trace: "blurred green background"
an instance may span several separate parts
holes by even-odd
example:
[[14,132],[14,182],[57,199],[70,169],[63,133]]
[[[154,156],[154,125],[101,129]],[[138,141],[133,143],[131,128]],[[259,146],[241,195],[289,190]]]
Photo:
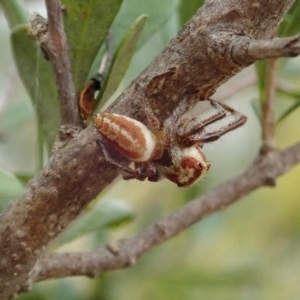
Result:
[[[121,299],[142,300],[195,299],[215,300],[280,299],[300,299],[300,190],[299,186],[300,166],[296,166],[291,172],[279,178],[275,188],[261,188],[227,209],[205,219],[145,256],[132,268],[104,274],[93,280],[82,277],[54,280],[36,284],[30,293],[22,295],[18,299],[110,300]],[[54,241],[51,249],[58,251],[80,251],[89,250],[112,241],[132,235],[193,199],[246,169],[257,155],[261,145],[260,106],[264,88],[265,63],[249,67],[219,89],[215,98],[220,99],[228,98],[227,103],[249,117],[245,126],[204,147],[204,151],[212,165],[209,174],[193,188],[180,189],[170,182],[164,181],[157,183],[118,180],[105,190],[89,207],[87,213],[71,225],[64,234]],[[10,33],[20,21],[14,23],[11,16],[10,30],[5,19],[9,11],[15,11],[11,4],[21,3],[13,0],[0,0],[3,10],[0,16],[0,37],[2,41],[0,51],[0,210],[4,208],[10,200],[22,193],[24,185],[44,165],[53,137],[53,127],[42,125],[43,118],[55,118],[55,99],[50,103],[44,99],[52,96],[56,89],[41,92],[34,85],[32,90],[34,97],[29,97],[19,77],[13,57]],[[110,102],[138,75],[176,34],[182,26],[203,2],[194,0],[124,0],[118,13],[118,7],[111,9],[112,15],[119,13],[112,26],[113,41],[115,52],[113,66],[105,83],[106,94],[99,95]],[[276,127],[276,147],[284,148],[299,140],[300,100],[300,58],[280,60],[278,70],[278,90],[276,94],[276,120],[283,119]],[[282,23],[280,34],[286,36],[299,33],[299,0]],[[94,73],[105,50],[103,36],[94,51],[98,54],[92,68],[83,60],[84,76],[79,71],[77,89]],[[23,7],[30,12],[38,11],[45,15],[44,1],[23,1]],[[44,69],[43,62],[32,72],[23,73],[29,81],[43,84],[43,79],[39,78],[38,68]],[[13,49],[21,50],[17,41]],[[129,49],[128,44],[135,45],[134,49]],[[125,62],[120,60],[120,56],[126,57]],[[117,88],[116,93],[106,92]],[[37,48],[33,57],[39,56]],[[71,35],[71,43],[76,44]]]

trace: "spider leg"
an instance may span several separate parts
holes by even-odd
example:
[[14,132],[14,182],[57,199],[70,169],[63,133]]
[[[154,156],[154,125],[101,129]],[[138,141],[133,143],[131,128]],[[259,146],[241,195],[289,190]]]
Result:
[[240,113],[229,106],[223,103],[216,100],[210,99],[207,100],[211,102],[209,103],[214,107],[220,110],[222,110],[231,114],[231,115],[238,116],[238,117],[242,115]]
[[239,115],[241,116],[236,120],[227,125],[222,127],[221,129],[210,132],[205,133],[203,137],[197,138],[188,138],[188,143],[191,147],[191,145],[207,143],[212,142],[217,140],[222,136],[227,133],[238,128],[243,125],[246,121],[247,117],[243,115]]
[[[215,141],[225,134],[242,126],[246,121],[247,117],[241,114],[232,108],[227,105],[211,99],[209,99],[211,105],[220,111],[208,119],[202,121],[199,125],[194,127],[189,131],[184,133],[185,140],[184,141],[187,146],[189,146],[197,144],[201,144]],[[217,121],[225,117],[227,111],[230,115],[235,116],[236,120],[222,127],[218,130],[210,131],[212,132],[206,132],[202,137],[196,138],[191,137],[197,133],[201,132],[204,128],[204,127]]]
[[137,169],[133,169],[127,166],[122,165],[115,161],[108,153],[102,141],[98,139],[96,140],[96,144],[100,147],[105,159],[105,161],[114,166],[119,170],[120,174],[124,180],[134,179],[139,177],[140,175],[138,170]]
[[168,119],[166,120],[172,125],[173,129],[175,126],[173,125],[177,124],[178,120],[190,109],[189,101],[188,101],[190,98],[190,94],[186,94],[184,98],[181,100],[179,104]]
[[[207,126],[222,119],[226,116],[226,111],[218,101],[213,100],[209,99],[210,103],[213,107],[217,109],[217,113],[199,122],[194,126],[193,126],[188,130],[181,133],[177,133],[178,138],[183,142],[191,136],[197,133],[199,133]],[[232,113],[233,115],[232,110],[229,106],[228,109],[230,109],[231,115]]]
[[165,148],[169,148],[172,146],[173,140],[176,135],[177,134],[173,132],[177,129],[179,119],[181,121],[182,116],[188,111],[190,107],[189,102],[189,94],[185,94],[187,95],[181,100],[179,104],[173,112],[165,121],[163,126],[167,131],[166,139],[165,144]]
[[140,175],[137,179],[142,181],[148,178],[149,181],[158,181],[159,175],[157,170],[155,166],[152,162],[146,162],[144,163],[136,162],[135,165],[136,170],[139,170]]
[[135,88],[135,89],[140,90],[142,95],[141,100],[143,104],[145,112],[147,118],[149,123],[153,129],[158,131],[160,128],[160,123],[158,119],[153,112],[149,103],[140,85],[136,83]]

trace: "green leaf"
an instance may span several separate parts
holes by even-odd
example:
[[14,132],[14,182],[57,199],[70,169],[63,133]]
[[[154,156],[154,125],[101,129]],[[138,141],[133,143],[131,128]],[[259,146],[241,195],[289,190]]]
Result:
[[204,2],[204,0],[190,0],[187,5],[187,1],[185,0],[181,0],[180,2],[179,11],[180,21],[181,25],[185,24],[196,12],[203,4]]
[[32,101],[33,101],[35,94],[36,84],[35,80],[36,76],[37,58],[37,53],[38,49],[34,41],[28,36],[29,24],[22,24],[14,28],[11,33],[11,41],[14,58],[18,71],[20,77]]
[[20,182],[23,186],[27,185],[30,180],[34,177],[34,174],[30,173],[16,173],[14,174],[15,176]]
[[132,220],[134,216],[131,208],[123,202],[119,201],[113,201],[105,201],[99,202],[84,214],[80,217],[65,230],[55,241],[54,248],[74,240],[82,236],[96,231],[100,231],[108,227],[115,226],[120,224],[124,222]]
[[285,17],[280,27],[279,34],[281,36],[292,36],[298,34],[300,31],[300,24],[299,20],[300,16],[300,2],[296,0],[294,4],[288,13]]
[[287,90],[279,88],[278,87],[277,92],[280,94],[284,96],[287,96],[288,98],[288,100],[292,100],[293,101],[297,99],[298,97],[300,100],[300,91],[294,90]]
[[261,102],[260,104],[260,99],[252,99],[250,103],[251,106],[255,115],[256,116],[259,123],[261,122],[262,113]]
[[103,0],[99,1],[95,0],[62,0],[62,2],[66,8],[66,11],[64,20],[65,28],[68,40],[69,52],[70,52],[73,78],[77,94],[82,90],[88,78],[87,77],[92,64],[103,42],[113,21],[121,6],[122,0]]
[[155,31],[159,30],[164,23],[168,20],[178,6],[180,0],[153,0],[149,1],[133,0],[124,0],[121,9],[113,23],[112,28],[113,37],[114,45],[117,46],[123,38],[133,22],[142,14],[147,14],[149,18],[141,36],[138,47],[140,47]]
[[293,104],[283,112],[281,116],[278,119],[276,123],[278,124],[282,121],[298,108],[300,105],[300,92],[296,90],[292,90],[278,89],[278,91],[277,92],[283,96],[287,97],[286,98],[285,100],[293,101],[292,102]]
[[100,96],[101,100],[100,100],[103,105],[113,94],[117,89],[123,78],[129,66],[131,60],[135,52],[136,46],[147,18],[147,15],[141,15],[134,23],[122,41],[117,50],[113,58],[106,81],[105,82],[102,89],[105,92]]
[[300,100],[296,100],[294,104],[287,109],[279,118],[276,123],[278,124],[282,121],[293,112],[299,107],[300,107]]
[[20,24],[29,23],[29,20],[27,11],[26,11],[18,0],[0,0],[0,4],[4,12],[4,14],[6,18],[10,28],[11,29]]
[[[57,89],[52,68],[51,63],[44,58],[42,53],[39,48],[37,60],[37,67],[36,84],[37,84],[34,101],[38,120],[39,130],[40,131],[39,135],[41,139],[40,144],[44,141],[48,154],[50,154],[53,145],[57,134],[60,121],[60,110]],[[40,152],[42,155],[42,145],[40,145],[41,150]]]
[[9,201],[22,194],[23,189],[22,185],[14,175],[8,172],[2,168],[0,166],[0,211],[2,211]]
[[11,33],[11,41],[13,52],[19,75],[31,99],[36,111],[39,129],[42,138],[45,142],[49,154],[50,153],[56,136],[59,123],[59,105],[56,86],[52,69],[50,62],[46,61],[34,41],[27,35],[28,25],[23,24],[15,27]]

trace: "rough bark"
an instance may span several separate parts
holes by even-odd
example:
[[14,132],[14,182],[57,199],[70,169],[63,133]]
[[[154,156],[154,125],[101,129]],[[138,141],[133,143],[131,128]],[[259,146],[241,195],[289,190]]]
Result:
[[[191,94],[191,107],[199,99],[204,99],[212,95],[216,88],[242,69],[259,59],[284,56],[294,56],[300,53],[299,38],[267,40],[272,36],[281,20],[294,1],[290,0],[263,0],[259,1],[245,0],[208,0],[205,4],[142,74],[136,80],[144,90],[157,116],[162,120],[169,116],[187,91]],[[86,206],[95,196],[117,177],[117,171],[102,161],[95,141],[99,136],[93,125],[85,129],[72,135],[66,140],[56,146],[49,161],[43,170],[29,183],[23,196],[10,204],[0,217],[0,247],[1,251],[0,268],[0,299],[10,298],[31,284],[31,280],[38,277],[40,265],[38,262],[48,243],[62,231]],[[138,91],[134,89],[132,84],[108,110],[145,121],[145,116],[141,108]],[[114,152],[114,157],[125,163],[124,159]],[[260,50],[265,48],[269,49],[265,53]]]
[[298,143],[282,152],[273,152],[258,158],[250,168],[240,175],[225,182],[205,195],[190,202],[165,218],[156,223],[149,226],[139,233],[130,238],[120,240],[113,244],[89,252],[81,253],[57,253],[45,254],[39,263],[39,272],[37,280],[42,280],[77,275],[97,276],[101,272],[110,271],[128,267],[136,263],[143,255],[172,237],[181,232],[196,222],[228,206],[250,192],[261,186],[268,185],[274,185],[276,177],[286,172],[296,164],[300,162],[300,143]]

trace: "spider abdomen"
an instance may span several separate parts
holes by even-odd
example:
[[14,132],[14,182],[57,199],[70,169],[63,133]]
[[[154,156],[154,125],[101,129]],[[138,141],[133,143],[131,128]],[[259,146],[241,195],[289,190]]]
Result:
[[125,116],[111,113],[105,113],[103,112],[96,115],[94,122],[95,126],[109,144],[118,150],[123,155],[132,161],[141,162],[145,162],[151,160],[155,153],[157,146],[157,140],[155,136],[143,123]]

